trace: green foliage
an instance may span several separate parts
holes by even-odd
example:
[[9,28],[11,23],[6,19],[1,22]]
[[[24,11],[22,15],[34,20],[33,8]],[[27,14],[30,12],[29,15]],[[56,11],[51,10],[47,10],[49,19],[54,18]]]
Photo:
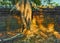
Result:
[[33,1],[35,3],[37,4],[35,5],[41,5],[41,0],[30,0]]
[[47,0],[47,3],[50,4],[50,2],[53,0]]
[[52,0],[44,0],[44,2],[47,2],[45,3],[50,4]]
[[6,0],[8,1],[3,0],[5,1],[0,1],[0,5],[11,5],[11,1]]

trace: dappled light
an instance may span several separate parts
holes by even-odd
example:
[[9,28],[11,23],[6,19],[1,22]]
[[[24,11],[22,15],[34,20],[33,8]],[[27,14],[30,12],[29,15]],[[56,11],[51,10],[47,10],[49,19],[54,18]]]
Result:
[[[59,32],[60,28],[60,23],[59,19],[60,21],[59,13],[60,15],[59,10],[60,9],[56,10],[55,6],[53,6],[49,3],[48,2],[48,6],[43,5],[39,5],[42,3],[38,4],[38,5],[29,0],[21,0],[20,2],[18,1],[14,4],[16,5],[11,8],[13,9],[9,9],[9,13],[10,12],[8,16],[5,17],[7,18],[2,18],[2,21],[4,21],[4,23],[2,23],[0,20],[1,24],[0,28],[1,26],[2,28],[0,30],[1,31],[0,34],[0,41],[1,39],[0,43],[1,41],[5,42],[12,41],[13,39],[14,43],[15,43],[14,39],[15,41],[15,38],[17,43],[46,43],[44,42],[49,43],[55,43],[55,40],[60,40],[60,30]],[[3,28],[2,26],[2,24],[4,26]],[[7,9],[6,11],[8,11]]]

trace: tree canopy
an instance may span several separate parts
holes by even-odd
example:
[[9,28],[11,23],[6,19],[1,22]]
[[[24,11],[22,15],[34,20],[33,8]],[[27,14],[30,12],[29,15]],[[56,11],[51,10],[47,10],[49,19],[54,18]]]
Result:
[[43,0],[30,0],[33,1],[35,3],[37,4],[35,5],[41,5],[41,1]]

